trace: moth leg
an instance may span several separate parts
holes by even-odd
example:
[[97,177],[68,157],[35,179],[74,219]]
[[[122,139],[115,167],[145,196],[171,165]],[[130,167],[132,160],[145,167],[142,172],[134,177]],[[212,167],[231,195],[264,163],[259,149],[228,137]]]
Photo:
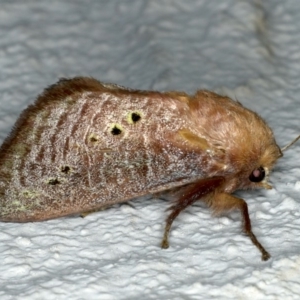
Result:
[[253,244],[258,248],[262,255],[262,260],[267,261],[271,256],[260,243],[252,231],[250,218],[249,216],[247,203],[242,199],[236,197],[232,195],[224,193],[220,193],[215,195],[211,200],[211,206],[216,212],[229,211],[235,209],[239,209],[241,213],[243,220],[243,230],[245,234],[249,236]]
[[169,209],[171,212],[166,220],[166,224],[163,239],[161,245],[161,247],[165,249],[169,247],[169,243],[168,238],[172,223],[179,214],[182,211],[190,205],[191,205],[196,201],[208,194],[212,192],[221,185],[224,181],[224,177],[212,177],[214,178],[202,179],[196,182],[183,187],[180,193],[180,197]]

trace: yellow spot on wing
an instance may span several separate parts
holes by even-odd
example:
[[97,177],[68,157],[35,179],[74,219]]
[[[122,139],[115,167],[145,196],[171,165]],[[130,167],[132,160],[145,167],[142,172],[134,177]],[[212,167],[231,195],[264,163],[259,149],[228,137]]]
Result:
[[191,144],[205,151],[210,150],[210,146],[208,144],[205,138],[202,138],[195,134],[190,131],[191,130],[185,129],[183,129],[179,131],[180,136]]

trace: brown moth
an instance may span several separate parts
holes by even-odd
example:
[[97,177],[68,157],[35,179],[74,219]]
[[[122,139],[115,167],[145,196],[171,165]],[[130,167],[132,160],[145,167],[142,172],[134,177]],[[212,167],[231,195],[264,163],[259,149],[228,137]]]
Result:
[[9,137],[5,140],[0,150],[0,220],[7,222],[23,222],[40,221],[69,215],[94,211],[113,204],[124,202],[143,195],[165,192],[175,198],[170,210],[162,243],[163,249],[168,247],[168,236],[172,223],[181,211],[198,200],[202,200],[217,213],[236,209],[240,210],[243,220],[243,229],[257,248],[261,251],[263,260],[269,259],[270,255],[258,241],[252,231],[246,202],[232,195],[235,190],[254,188],[271,188],[267,181],[268,175],[277,159],[282,156],[282,152],[276,143],[270,128],[257,114],[243,107],[240,103],[208,91],[198,91],[193,97],[182,92],[163,92],[131,90],[115,85],[101,83],[95,79],[78,77],[73,79],[62,79],[56,84],[49,87],[38,97],[37,101],[22,113]]

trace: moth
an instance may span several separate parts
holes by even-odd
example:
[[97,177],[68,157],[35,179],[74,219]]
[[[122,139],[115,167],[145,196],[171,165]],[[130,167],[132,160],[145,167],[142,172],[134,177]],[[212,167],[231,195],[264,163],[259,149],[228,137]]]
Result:
[[252,231],[246,201],[231,194],[238,189],[264,188],[269,189],[268,176],[277,159],[282,156],[282,150],[277,145],[272,132],[263,119],[237,102],[209,91],[199,91],[192,95],[181,92],[163,92],[132,90],[117,85],[101,83],[95,79],[86,77],[78,77],[71,79],[62,79],[45,90],[20,116],[11,133],[6,139],[0,149],[0,220],[6,222],[28,222],[45,220],[75,214],[86,213],[148,194],[162,193],[173,198],[166,221],[166,225],[162,242],[162,248],[169,248],[168,237],[172,223],[182,210],[199,200],[203,201],[215,212],[220,213],[236,209],[241,212],[243,223],[243,230],[262,254],[263,261],[269,259],[270,255],[259,242]]

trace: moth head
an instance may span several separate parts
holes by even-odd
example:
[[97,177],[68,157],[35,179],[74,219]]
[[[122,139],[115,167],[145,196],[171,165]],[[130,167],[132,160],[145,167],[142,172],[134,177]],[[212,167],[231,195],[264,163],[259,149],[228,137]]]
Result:
[[245,130],[236,130],[236,136],[233,144],[228,143],[229,147],[231,147],[228,152],[229,162],[232,172],[228,179],[228,185],[227,190],[231,192],[237,189],[250,189],[261,188],[270,189],[272,188],[268,181],[269,174],[272,169],[279,158],[282,157],[282,152],[275,140],[271,129],[262,121],[264,120],[258,118],[253,114],[252,122],[251,126],[249,125],[243,128]]
[[254,184],[256,184],[261,187],[268,189],[272,188],[268,183],[267,181],[270,170],[273,166],[277,160],[279,158],[283,156],[283,152],[293,145],[296,141],[300,139],[300,136],[296,138],[290,143],[284,147],[280,149],[276,144],[271,145],[265,149],[265,151],[262,156],[260,161],[260,165],[253,169],[251,173],[249,175],[249,181]]
[[253,121],[245,124],[249,126],[240,127],[241,129],[237,126],[232,129],[230,139],[224,139],[226,144],[224,148],[226,152],[225,157],[228,173],[226,189],[227,192],[232,192],[238,189],[248,189],[261,188],[270,189],[272,188],[268,181],[269,174],[278,159],[282,156],[282,152],[275,140],[271,129],[260,119],[253,115]]

